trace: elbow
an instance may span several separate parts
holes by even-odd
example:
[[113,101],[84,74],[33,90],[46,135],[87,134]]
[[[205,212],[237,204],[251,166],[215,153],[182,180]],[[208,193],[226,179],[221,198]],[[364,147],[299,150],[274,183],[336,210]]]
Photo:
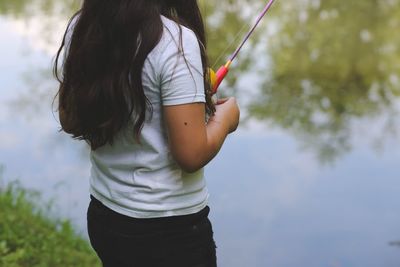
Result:
[[185,172],[191,174],[189,173],[194,173],[198,171],[202,168],[204,167],[203,160],[202,162],[201,157],[184,157],[178,158],[180,157],[174,157],[176,162],[181,169]]

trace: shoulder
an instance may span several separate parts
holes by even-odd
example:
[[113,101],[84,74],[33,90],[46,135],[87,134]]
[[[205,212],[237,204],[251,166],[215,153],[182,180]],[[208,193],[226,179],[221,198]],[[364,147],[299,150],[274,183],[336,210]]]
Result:
[[194,45],[198,50],[198,40],[194,32],[190,29],[162,15],[161,17],[163,24],[163,33],[159,44],[161,52],[168,48],[174,50],[191,49]]
[[181,33],[183,37],[190,38],[197,40],[195,33],[190,29],[168,18],[164,16],[160,16],[163,23],[164,29],[164,37],[170,38],[168,37],[174,37],[179,36]]
[[[187,87],[198,88],[203,85],[203,69],[200,46],[197,38],[194,32],[188,28],[179,24],[174,21],[162,16],[163,28],[163,32],[159,42],[148,56],[146,66],[152,66],[145,71],[150,73],[158,79],[156,83],[163,86],[162,92],[167,93],[176,92],[179,96],[187,94],[187,88],[179,88],[183,84]],[[193,81],[193,76],[196,76],[196,85],[190,84]]]

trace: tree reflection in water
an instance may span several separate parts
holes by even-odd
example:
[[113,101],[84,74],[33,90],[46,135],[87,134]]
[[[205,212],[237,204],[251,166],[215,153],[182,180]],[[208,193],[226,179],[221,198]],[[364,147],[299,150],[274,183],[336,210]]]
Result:
[[[17,90],[15,98],[10,104],[12,113],[22,115],[29,119],[33,119],[38,113],[45,112],[49,112],[52,100],[57,90],[55,81],[52,75],[50,58],[55,54],[62,38],[64,28],[70,16],[76,11],[80,4],[80,0],[65,0],[61,1],[47,0],[0,0],[0,16],[16,24],[24,36],[28,36],[27,40],[29,44],[24,49],[30,48],[22,52],[23,55],[18,59],[19,65],[26,66],[26,70],[20,75],[23,82],[24,90]],[[45,52],[49,57],[43,58],[42,62],[30,62],[29,57],[34,50]]]
[[[249,107],[250,116],[283,128],[301,140],[318,154],[318,158],[323,161],[330,161],[351,149],[352,124],[355,120],[377,117],[387,112],[388,129],[395,132],[397,110],[394,103],[398,103],[400,80],[399,74],[400,66],[400,37],[396,33],[400,23],[400,0],[375,0],[353,1],[325,0],[306,0],[300,1],[291,0],[287,1],[277,1],[267,18],[246,46],[228,77],[227,83],[229,87],[244,91],[248,88],[238,88],[238,78],[249,71],[255,60],[271,62],[271,66],[266,70],[258,70],[263,86],[257,90],[257,97],[251,100]],[[223,63],[239,42],[243,35],[237,35],[241,29],[247,30],[257,13],[266,2],[260,0],[234,1],[228,0],[216,2],[199,0],[207,22],[210,62],[217,67]],[[55,20],[64,24],[79,6],[80,0],[65,0],[61,1],[45,0],[0,0],[0,15],[28,21],[33,17],[41,16],[40,32],[50,43],[59,40],[62,35],[59,27],[55,27]],[[27,81],[28,92],[19,98],[20,106],[29,106],[29,101],[39,108],[46,92],[50,102],[56,90],[49,89],[50,75],[43,75],[44,72],[50,73],[50,67],[44,71],[39,69],[31,69],[28,77],[35,77],[35,83]],[[268,37],[267,45],[257,41],[266,36],[267,26],[276,25],[276,30]],[[265,47],[264,52],[256,55],[253,48],[260,45]],[[231,49],[224,49],[231,43]],[[35,99],[33,95],[41,95]]]
[[41,36],[37,36],[38,39],[46,41],[52,46],[57,45],[61,38],[59,30],[67,19],[76,11],[80,4],[81,0],[65,0],[61,1],[47,0],[0,0],[0,16],[20,20],[25,22],[26,28],[34,27],[38,27],[37,33]]
[[400,24],[400,6],[398,0],[384,1],[366,0],[362,1],[308,0],[306,1],[290,1],[280,2],[279,29],[275,35],[270,38],[269,49],[273,64],[272,68],[272,78],[265,81],[260,95],[250,108],[252,115],[260,119],[271,121],[275,124],[287,129],[307,142],[312,148],[317,150],[321,160],[332,160],[337,156],[350,149],[351,124],[354,119],[367,118],[377,116],[384,112],[390,115],[388,127],[392,126],[396,116],[395,103],[398,103],[400,79],[400,36],[396,34]]

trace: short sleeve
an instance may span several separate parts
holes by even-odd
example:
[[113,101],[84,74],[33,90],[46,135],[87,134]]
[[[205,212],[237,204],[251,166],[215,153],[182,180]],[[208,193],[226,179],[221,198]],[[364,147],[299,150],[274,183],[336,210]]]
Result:
[[182,32],[182,41],[180,46],[179,43],[179,31],[172,31],[167,28],[165,34],[170,34],[172,39],[162,52],[160,59],[159,66],[161,71],[160,76],[161,98],[164,106],[185,104],[199,102],[205,102],[204,81],[201,56],[199,44],[197,38],[193,32],[185,27],[181,26]]

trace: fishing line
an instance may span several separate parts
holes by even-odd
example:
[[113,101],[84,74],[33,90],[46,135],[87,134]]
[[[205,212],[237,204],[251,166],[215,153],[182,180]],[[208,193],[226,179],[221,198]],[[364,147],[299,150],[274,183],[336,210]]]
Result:
[[212,66],[213,69],[218,64],[222,57],[224,57],[227,51],[231,49],[246,29],[246,28],[250,28],[251,26],[244,24],[242,27],[239,31],[234,37],[234,38],[227,47],[223,50],[215,61],[215,62]]
[[[224,57],[227,51],[231,49],[248,26],[250,29],[250,25],[248,25],[244,24],[234,37],[233,39],[226,48],[222,51],[214,62],[214,63],[211,68],[213,69],[219,62],[220,61],[222,57]],[[201,1],[202,3],[202,11],[205,16],[208,17],[208,13],[207,10],[208,10],[207,6],[206,1]]]
[[220,67],[216,73],[212,70],[212,68],[209,69],[210,80],[212,85],[212,94],[215,94],[217,91],[219,86],[228,73],[231,65],[233,61],[237,56],[246,42],[247,42],[252,34],[266,14],[271,7],[275,0],[269,0],[268,2],[262,11],[257,18],[255,23],[251,29],[248,32],[241,43],[230,57],[226,64]]
[[275,0],[270,0],[258,17],[255,24],[247,34],[240,45],[232,55],[230,59],[230,61],[233,61],[239,53],[242,48],[257,27],[260,22],[266,14],[272,5],[274,1]]

